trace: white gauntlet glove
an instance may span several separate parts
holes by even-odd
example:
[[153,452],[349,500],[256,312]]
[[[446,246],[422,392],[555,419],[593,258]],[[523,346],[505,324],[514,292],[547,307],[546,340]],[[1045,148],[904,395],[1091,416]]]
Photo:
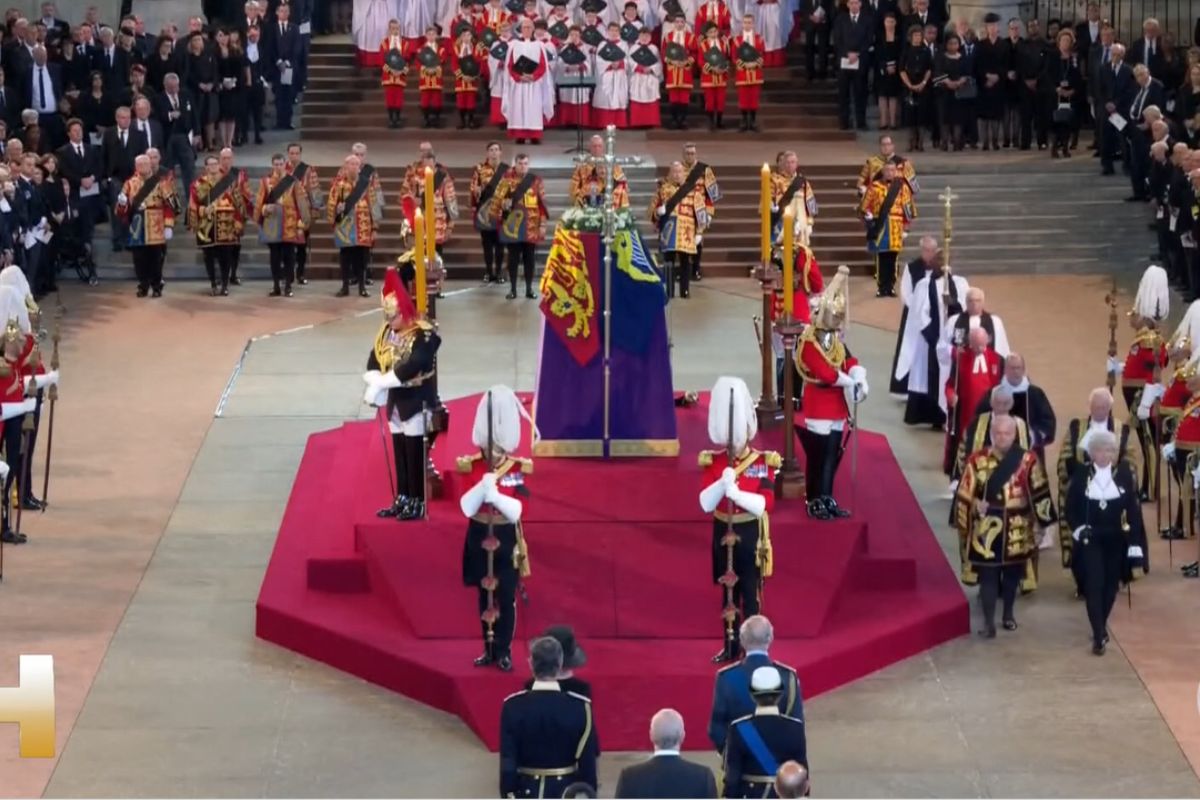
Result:
[[1170,442],[1162,446],[1161,450],[1163,458],[1168,461],[1172,460],[1176,450],[1176,446],[1174,442]]
[[1113,357],[1107,357],[1107,372],[1117,375],[1123,374],[1124,364]]

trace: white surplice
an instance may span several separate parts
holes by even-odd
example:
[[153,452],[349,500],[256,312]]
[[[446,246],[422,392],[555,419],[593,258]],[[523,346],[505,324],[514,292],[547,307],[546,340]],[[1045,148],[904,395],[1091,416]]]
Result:
[[539,41],[514,40],[510,42],[505,67],[511,73],[513,66],[522,56],[546,65],[546,70],[540,78],[530,82],[517,80],[511,76],[502,96],[501,111],[510,129],[522,131],[543,131],[545,121],[553,116],[554,106],[554,92],[552,75],[543,45]]
[[357,50],[377,52],[381,42],[387,37],[389,20],[395,17],[395,8],[396,0],[354,0],[352,11],[352,29]]
[[[629,62],[627,46],[622,42],[615,42],[625,53],[624,60],[613,62],[606,61],[597,54],[595,61],[597,81],[593,97],[593,107],[605,110],[617,110],[627,108],[629,100],[629,83],[626,66]],[[603,49],[603,42],[598,49]]]

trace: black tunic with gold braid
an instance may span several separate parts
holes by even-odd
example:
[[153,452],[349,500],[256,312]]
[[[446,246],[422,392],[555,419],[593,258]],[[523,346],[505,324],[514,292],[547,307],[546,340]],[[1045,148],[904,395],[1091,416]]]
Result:
[[[404,329],[394,332],[386,322],[380,329],[367,362],[367,369],[393,373],[402,385],[389,389],[386,406],[389,423],[408,423],[436,405],[437,399],[433,378],[436,367],[436,355],[441,341],[435,327],[426,320],[415,320]],[[393,429],[392,435],[396,472],[397,497],[391,508],[382,510],[380,516],[413,519],[424,516],[425,486],[425,425],[413,425],[414,436]]]

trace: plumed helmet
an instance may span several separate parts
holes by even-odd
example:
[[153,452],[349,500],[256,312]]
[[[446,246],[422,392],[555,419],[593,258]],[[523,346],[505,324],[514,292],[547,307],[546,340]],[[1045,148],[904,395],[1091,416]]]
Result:
[[505,385],[497,384],[488,389],[480,399],[475,415],[472,436],[473,443],[481,449],[486,449],[488,441],[489,400],[491,409],[492,440],[493,446],[507,453],[514,453],[520,445],[522,419],[529,420],[534,441],[538,440],[538,433],[528,413],[513,390]]
[[1139,283],[1133,306],[1132,313],[1144,320],[1149,321],[1160,322],[1168,316],[1169,312],[1170,291],[1168,277],[1166,272],[1160,265],[1151,265],[1146,268]]
[[733,445],[735,452],[740,453],[757,434],[757,421],[753,399],[746,383],[738,377],[723,376],[718,379],[712,389],[709,408],[708,425],[710,440],[714,445],[724,448],[728,446],[731,431],[730,418],[732,395],[732,427]]

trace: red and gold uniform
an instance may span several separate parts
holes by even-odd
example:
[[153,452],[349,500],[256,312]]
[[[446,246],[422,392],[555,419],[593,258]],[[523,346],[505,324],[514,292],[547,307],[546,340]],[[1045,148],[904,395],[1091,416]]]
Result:
[[1124,361],[1121,373],[1121,390],[1130,414],[1131,423],[1135,425],[1143,457],[1140,486],[1142,492],[1149,494],[1155,480],[1158,464],[1154,450],[1157,446],[1157,434],[1151,421],[1141,421],[1136,418],[1138,408],[1141,404],[1142,392],[1147,384],[1154,383],[1169,361],[1168,348],[1161,333],[1154,327],[1144,325],[1139,327]]
[[[699,453],[698,460],[702,472],[701,489],[706,488],[721,480],[724,471],[728,466],[736,472],[735,483],[741,491],[762,496],[766,508],[761,517],[756,517],[729,500],[723,500],[713,512],[712,529],[712,579],[715,584],[724,586],[725,581],[736,578],[732,588],[732,605],[740,620],[759,613],[761,609],[763,584],[773,573],[773,549],[770,534],[769,515],[773,509],[775,497],[775,476],[782,462],[778,453],[748,448],[731,462],[727,450],[704,450]],[[731,531],[734,537],[732,543],[725,538]],[[720,402],[714,395],[712,402]]]
[[355,188],[356,182],[347,175],[339,173],[338,177],[332,183],[326,205],[327,220],[335,227],[335,243],[339,248],[352,247],[372,247],[376,236],[375,206],[370,188],[363,192],[356,200],[352,208],[344,209],[340,215],[337,208],[339,204],[347,202]]
[[261,177],[254,205],[254,218],[259,228],[260,240],[268,244],[304,244],[305,232],[311,224],[311,211],[306,193],[298,181],[290,180],[290,186],[282,191],[274,202],[278,207],[273,213],[267,215],[265,207],[281,181],[287,178],[286,172],[283,179],[270,175]]
[[706,25],[710,21],[715,23],[722,37],[728,37],[731,32],[731,14],[724,0],[706,0],[697,11],[695,18],[695,34],[702,36]]
[[482,34],[482,28],[490,28],[495,34],[499,35],[504,25],[513,23],[514,19],[514,15],[505,8],[503,4],[496,6],[489,4],[484,7],[480,17],[482,26],[480,32]]
[[[603,203],[607,174],[607,165],[582,162],[575,167],[570,182],[569,195],[574,206],[583,207],[593,204],[590,198],[596,198],[596,203]],[[613,175],[614,186],[613,191],[615,208],[627,208],[629,204],[628,183],[620,165],[615,165]]]
[[511,168],[499,182],[492,200],[493,208],[492,216],[499,222],[504,239],[510,240],[518,238],[516,230],[507,231],[512,219],[511,212],[521,208],[525,230],[519,236],[520,241],[533,244],[540,243],[544,238],[544,227],[549,218],[547,207],[545,200],[543,178],[535,176],[522,197],[516,199],[513,195],[524,179],[516,174]]
[[[437,112],[442,109],[443,101],[443,88],[444,66],[447,62],[448,56],[446,49],[439,44],[431,44],[427,41],[414,55],[414,62],[419,68],[419,100],[420,108],[426,112]],[[432,67],[426,67],[416,60],[421,50],[432,50],[436,53],[438,64]]]
[[[667,206],[682,187],[669,177],[659,182],[649,208],[649,217],[659,230],[658,247],[678,275],[681,295],[684,299],[690,296],[690,281],[697,267],[696,262],[701,236],[710,224],[715,208],[702,180],[693,181],[690,189],[671,208]],[[668,296],[674,296],[674,277],[668,289]]]
[[203,174],[193,182],[189,195],[186,223],[195,236],[197,247],[204,248],[225,245],[235,245],[239,243],[244,229],[244,218],[249,208],[242,205],[244,198],[236,185],[231,185],[214,198],[211,191],[221,182],[221,176],[217,175],[214,180]]
[[146,179],[134,174],[123,184],[122,191],[130,201],[123,206],[118,206],[118,212],[129,227],[128,237],[125,246],[131,248],[151,247],[165,245],[167,241],[165,231],[173,227],[175,214],[169,185],[159,181],[142,202],[137,210],[133,209],[133,202],[141,190]]
[[837,331],[823,331],[811,325],[800,337],[796,354],[797,367],[804,379],[803,400],[806,420],[816,421],[843,422],[850,418],[850,409],[844,386],[839,384],[839,373],[847,373],[860,362],[848,352]]
[[[395,70],[388,66],[385,60],[381,67],[381,85],[384,90],[385,107],[390,111],[397,112],[403,109],[408,69],[407,60],[401,69]],[[379,47],[381,58],[385,58],[391,50],[396,50],[403,55],[405,48],[404,39],[399,35],[386,37]]]
[[[453,179],[442,164],[436,164],[433,179],[434,185],[433,190],[436,244],[440,247],[448,240],[453,230],[454,220],[458,215],[458,204]],[[425,166],[421,161],[409,167],[400,190],[400,198],[402,205],[408,197],[421,209],[425,209]]]
[[[1036,454],[1014,442],[1010,451],[1003,455],[991,446],[969,456],[953,502],[952,518],[959,533],[962,583],[972,585],[981,582],[981,571],[994,570],[988,578],[1003,586],[1006,596],[1006,619],[1011,613],[1011,600],[1026,572],[1026,563],[1037,550],[1037,527],[1048,528],[1057,524],[1057,515],[1048,478]],[[987,506],[981,513],[978,503]]]
[[905,233],[916,215],[911,188],[904,178],[898,175],[889,182],[881,178],[870,184],[862,199],[859,210],[867,224],[867,250],[875,256],[877,289],[880,296],[894,296],[897,258],[903,247]]
[[[457,43],[450,54],[450,65],[455,78],[454,89],[456,101],[456,106],[460,112],[472,111],[476,109],[480,83],[483,76],[483,67],[487,61],[487,49],[481,45],[473,43]],[[460,67],[461,60],[467,56],[473,57],[480,66],[480,73],[472,77],[463,74]]]
[[[485,503],[469,520],[463,549],[462,584],[477,590],[482,636],[488,651],[496,660],[510,654],[516,619],[516,594],[520,579],[530,574],[529,557],[521,522],[514,523]],[[457,468],[464,490],[476,486],[489,471],[497,476],[496,489],[503,497],[519,499],[524,507],[529,503],[530,493],[526,480],[533,471],[533,461],[504,455],[492,469],[480,453],[457,458]]]
[[[735,61],[735,85],[738,91],[738,102],[739,110],[745,112],[758,111],[764,75],[763,49],[764,45],[762,38],[754,32],[743,32],[733,39],[730,49]],[[759,52],[759,58],[751,62],[743,62],[738,56],[738,50],[744,42]]]
[[695,82],[694,68],[696,63],[697,37],[688,30],[672,30],[663,36],[664,55],[667,43],[679,44],[686,49],[688,55],[686,60],[680,63],[664,59],[665,75],[665,88],[667,89],[669,102],[687,104],[690,99],[690,94]]
[[486,26],[484,22],[484,14],[473,4],[471,13],[465,16],[461,12],[453,17],[450,26],[445,32],[446,36],[450,41],[456,39],[461,25],[465,24],[469,25],[474,35],[475,41],[479,40]]
[[728,68],[715,68],[704,60],[704,55],[714,49],[717,49],[728,58],[729,54],[728,42],[722,37],[703,39],[698,46],[698,61],[701,67],[700,83],[704,94],[705,112],[711,115],[723,114],[725,109],[728,80]]
[[473,172],[469,188],[469,193],[472,217],[476,228],[482,231],[494,231],[498,220],[492,215],[495,209],[493,201],[499,186],[499,178],[486,197],[484,196],[496,175],[497,170],[501,170],[501,176],[508,171],[509,167],[504,161],[494,166],[486,161],[477,164]]

